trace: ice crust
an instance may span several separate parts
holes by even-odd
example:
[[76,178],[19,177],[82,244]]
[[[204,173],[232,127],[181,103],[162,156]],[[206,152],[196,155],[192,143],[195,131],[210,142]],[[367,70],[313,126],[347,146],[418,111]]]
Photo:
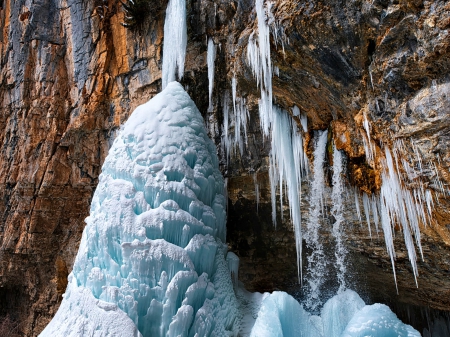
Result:
[[41,336],[197,336],[234,336],[238,331],[237,303],[228,266],[231,260],[237,278],[236,255],[232,255],[226,260],[227,250],[224,244],[226,233],[226,223],[224,180],[219,170],[215,144],[207,137],[202,117],[195,105],[179,83],[171,81],[164,91],[136,109],[120,131],[104,163],[78,253],[63,302],[55,317],[43,332]]

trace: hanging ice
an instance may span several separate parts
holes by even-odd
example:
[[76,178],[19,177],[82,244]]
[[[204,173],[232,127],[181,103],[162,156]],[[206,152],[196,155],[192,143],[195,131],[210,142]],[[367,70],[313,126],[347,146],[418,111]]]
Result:
[[230,263],[237,276],[237,257],[233,255],[226,260],[226,247],[223,243],[226,237],[224,183],[219,171],[215,145],[208,137],[201,115],[187,94],[178,82],[170,82],[164,91],[134,111],[116,139],[105,161],[96,191],[92,201],[90,213],[64,299],[55,317],[43,332],[41,336],[138,336],[137,328],[144,337],[199,336],[228,336],[237,334],[238,325],[236,300],[228,266]]
[[308,308],[314,311],[322,304],[321,299],[321,288],[324,281],[324,276],[326,264],[322,242],[320,239],[320,225],[323,214],[323,202],[325,182],[324,169],[324,164],[328,131],[317,131],[315,138],[315,143],[313,169],[313,179],[311,185],[309,217],[307,223],[307,229],[305,233],[305,238],[307,246],[312,251],[308,258],[308,274],[306,279],[308,287],[307,292],[307,299],[306,304]]
[[401,225],[408,254],[412,267],[416,283],[418,274],[417,265],[417,258],[414,243],[414,239],[419,250],[422,256],[422,250],[420,240],[420,230],[419,225],[420,217],[420,213],[423,212],[423,207],[418,207],[412,193],[403,187],[399,176],[397,172],[398,166],[398,161],[396,157],[392,157],[390,150],[386,146],[385,151],[386,159],[384,163],[385,170],[382,174],[382,183],[380,195],[381,203],[381,221],[384,233],[387,249],[391,259],[395,280],[396,280],[394,263],[395,255],[393,240],[393,227],[397,222]]
[[247,124],[249,117],[249,112],[247,108],[246,99],[238,95],[237,90],[237,82],[234,76],[231,81],[232,109],[230,112],[230,95],[228,91],[224,91],[223,102],[223,126],[222,135],[223,139],[222,144],[226,156],[228,160],[233,150],[236,151],[238,150],[242,156],[244,152],[244,144],[247,144]]
[[176,80],[176,74],[179,80],[183,77],[184,71],[185,58],[187,41],[186,6],[186,0],[169,0],[166,11],[164,27],[163,62],[162,67],[162,87],[163,89],[171,82]]
[[208,40],[207,55],[208,74],[209,90],[209,104],[208,111],[212,111],[213,106],[212,105],[212,95],[214,83],[214,76],[215,66],[214,68],[216,53],[216,47],[213,41],[210,37]]
[[259,103],[259,111],[261,128],[266,136],[269,136],[269,131],[272,118],[272,67],[270,47],[270,29],[266,21],[267,17],[266,10],[264,4],[264,0],[256,0],[255,6],[258,22],[258,34],[257,38],[253,32],[249,38],[247,49],[247,59],[250,66],[257,81],[257,84],[261,86],[261,97]]
[[279,187],[281,208],[283,204],[283,187],[286,186],[286,193],[290,208],[290,216],[293,223],[296,243],[299,280],[301,277],[301,255],[302,249],[301,216],[300,204],[301,194],[301,179],[306,169],[305,157],[303,153],[303,144],[302,135],[298,132],[296,124],[286,112],[275,106],[273,108],[273,117],[271,135],[270,172],[269,176],[271,188],[273,222],[276,223],[276,188]]

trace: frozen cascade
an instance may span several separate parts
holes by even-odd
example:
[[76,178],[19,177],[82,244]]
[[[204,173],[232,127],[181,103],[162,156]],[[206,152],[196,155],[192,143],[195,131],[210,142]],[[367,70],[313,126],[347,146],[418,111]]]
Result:
[[163,61],[162,68],[162,88],[164,89],[171,82],[176,80],[176,74],[179,80],[183,77],[186,51],[187,39],[186,8],[186,0],[169,0],[166,11],[164,27]]
[[313,175],[311,184],[309,217],[307,223],[307,229],[305,233],[305,240],[308,247],[312,251],[308,258],[308,274],[306,279],[307,283],[307,295],[306,306],[314,312],[321,304],[321,287],[324,281],[324,275],[326,267],[326,263],[322,243],[320,239],[320,225],[323,214],[323,198],[325,183],[324,168],[324,164],[328,130],[324,131],[317,131],[315,135],[315,141],[313,169]]
[[238,259],[233,253],[227,256],[227,247],[223,244],[226,235],[224,181],[219,170],[215,144],[208,138],[201,115],[190,98],[178,82],[170,82],[164,91],[136,109],[122,128],[106,158],[92,202],[90,212],[64,299],[55,317],[40,336],[153,336],[236,336],[238,329],[238,309],[229,267],[237,278]]
[[343,203],[343,196],[345,189],[342,179],[344,162],[343,161],[343,155],[341,151],[337,150],[335,144],[333,144],[333,168],[332,185],[333,183],[331,198],[333,201],[333,205],[331,212],[335,220],[334,221],[332,229],[332,233],[336,243],[335,254],[336,259],[337,275],[339,284],[338,295],[346,289],[345,277],[346,275],[346,268],[345,259],[347,252],[347,250],[344,243],[346,240],[344,224]]
[[271,188],[272,208],[272,215],[274,224],[276,224],[276,188],[279,187],[281,210],[283,203],[283,187],[287,186],[286,193],[290,210],[290,216],[293,223],[295,236],[299,279],[301,279],[301,259],[302,245],[301,222],[300,199],[302,175],[304,175],[306,164],[304,161],[303,146],[303,139],[301,134],[297,129],[296,123],[292,119],[286,111],[274,106],[271,133],[270,172],[269,176]]
[[209,86],[209,104],[208,111],[212,111],[213,107],[212,100],[212,95],[214,83],[215,60],[216,56],[216,47],[213,41],[210,37],[208,40],[207,53],[208,76]]

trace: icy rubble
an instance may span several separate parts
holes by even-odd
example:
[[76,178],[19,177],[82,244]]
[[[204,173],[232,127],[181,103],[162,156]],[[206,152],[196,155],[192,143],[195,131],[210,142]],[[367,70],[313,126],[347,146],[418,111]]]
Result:
[[104,163],[78,253],[63,302],[58,313],[40,336],[153,336],[235,336],[238,328],[238,309],[228,264],[232,265],[235,277],[237,277],[236,255],[232,255],[226,259],[227,249],[223,243],[226,238],[224,181],[219,170],[215,146],[207,135],[201,115],[188,95],[177,82],[168,83],[165,90],[135,110],[121,130]]

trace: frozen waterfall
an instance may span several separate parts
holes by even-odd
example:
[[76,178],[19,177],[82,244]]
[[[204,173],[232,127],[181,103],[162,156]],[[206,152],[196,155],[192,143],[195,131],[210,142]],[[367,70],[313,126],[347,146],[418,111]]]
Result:
[[345,193],[345,186],[342,177],[344,169],[344,162],[343,155],[340,150],[336,149],[335,143],[333,146],[333,161],[332,192],[331,197],[333,201],[331,212],[334,218],[334,221],[332,229],[332,233],[336,243],[335,253],[337,272],[337,276],[339,284],[338,294],[346,289],[346,266],[345,259],[347,252],[345,245],[345,240],[346,238],[344,225],[345,221],[343,212],[344,208],[342,195]]
[[308,258],[308,272],[306,280],[308,285],[307,292],[307,299],[306,303],[308,308],[314,311],[321,306],[321,288],[323,283],[326,270],[326,261],[320,236],[321,219],[324,214],[324,189],[325,185],[324,164],[328,131],[317,131],[315,137],[314,161],[313,166],[313,176],[311,186],[309,216],[307,223],[307,229],[305,233],[305,240],[308,247],[312,251]]
[[166,11],[164,27],[163,62],[162,67],[162,88],[164,89],[170,82],[175,81],[177,75],[179,80],[183,77],[186,51],[187,39],[186,6],[186,0],[169,0]]

